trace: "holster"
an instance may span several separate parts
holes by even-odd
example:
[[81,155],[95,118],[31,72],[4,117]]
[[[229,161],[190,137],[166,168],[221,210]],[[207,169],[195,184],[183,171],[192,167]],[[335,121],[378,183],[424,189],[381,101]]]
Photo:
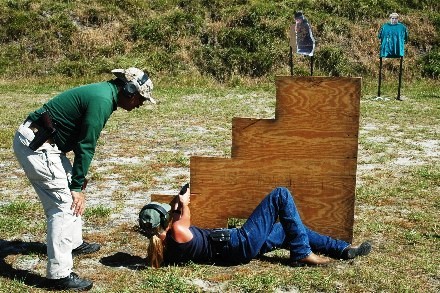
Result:
[[54,136],[56,132],[56,129],[48,112],[47,111],[42,113],[40,117],[36,121],[32,123],[32,126],[34,126],[38,129],[35,133],[35,137],[34,138],[29,145],[29,148],[34,151],[35,151],[45,143],[46,141]]
[[209,235],[210,243],[212,254],[212,260],[216,262],[219,262],[224,261],[223,257],[225,253],[227,250],[230,238],[231,231],[228,229],[213,229]]
[[209,235],[211,241],[216,242],[228,242],[230,239],[230,230],[228,229],[213,229]]

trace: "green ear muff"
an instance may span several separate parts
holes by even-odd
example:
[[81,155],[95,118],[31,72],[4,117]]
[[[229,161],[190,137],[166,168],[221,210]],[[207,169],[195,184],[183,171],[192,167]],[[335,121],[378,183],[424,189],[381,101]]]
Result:
[[[167,210],[163,207],[158,204],[152,203],[145,205],[141,210],[139,214],[139,225],[142,230],[146,233],[152,229],[158,227],[159,225],[164,229],[168,228],[167,227],[169,222],[170,216]],[[160,219],[159,223],[151,223],[152,219],[151,214],[146,210],[153,210],[159,213]],[[145,215],[145,214],[149,214],[150,215]],[[157,222],[157,220],[153,222]]]

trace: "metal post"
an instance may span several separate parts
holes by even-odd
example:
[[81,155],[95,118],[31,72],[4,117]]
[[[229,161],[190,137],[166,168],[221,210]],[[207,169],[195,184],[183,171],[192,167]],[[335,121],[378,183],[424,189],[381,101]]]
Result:
[[382,70],[382,57],[380,57],[379,73],[378,88],[378,92],[377,97],[380,97],[381,95],[381,86]]
[[293,75],[293,50],[291,46],[290,47],[289,61],[290,67],[290,71],[292,77]]
[[399,100],[402,100],[400,96],[401,87],[402,71],[403,56],[401,57],[400,58],[400,67],[399,76],[398,91],[397,98],[395,99]]
[[311,74],[309,75],[313,76],[313,72],[314,62],[314,57],[312,54],[311,59],[311,63],[310,68],[311,66],[310,71],[311,69]]

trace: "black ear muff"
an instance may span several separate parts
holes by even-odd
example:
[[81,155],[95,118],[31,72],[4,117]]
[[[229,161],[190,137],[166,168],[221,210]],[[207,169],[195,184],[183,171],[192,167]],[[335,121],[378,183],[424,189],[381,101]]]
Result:
[[[147,209],[153,209],[160,213],[160,224],[164,230],[168,225],[169,218],[169,214],[162,206],[155,204],[146,204],[141,210],[139,214],[140,216],[144,210]],[[145,224],[140,221],[140,226],[142,229]]]
[[123,90],[124,95],[130,98],[132,98],[138,91],[138,89],[135,83],[133,82],[128,82],[124,85]]

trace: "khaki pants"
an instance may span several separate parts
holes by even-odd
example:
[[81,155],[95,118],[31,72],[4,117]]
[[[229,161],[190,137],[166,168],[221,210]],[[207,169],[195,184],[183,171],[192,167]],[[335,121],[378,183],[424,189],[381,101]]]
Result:
[[34,152],[28,146],[34,137],[33,131],[29,129],[30,121],[25,121],[16,132],[13,143],[13,148],[17,159],[38,195],[43,207],[46,216],[47,226],[47,254],[48,258],[47,271],[47,278],[52,279],[57,279],[65,277],[71,273],[73,265],[72,250],[77,247],[82,243],[82,222],[81,217],[74,216],[70,208],[72,203],[72,197],[68,186],[71,178],[72,165],[63,152],[59,151],[56,145],[45,143],[38,149]]

